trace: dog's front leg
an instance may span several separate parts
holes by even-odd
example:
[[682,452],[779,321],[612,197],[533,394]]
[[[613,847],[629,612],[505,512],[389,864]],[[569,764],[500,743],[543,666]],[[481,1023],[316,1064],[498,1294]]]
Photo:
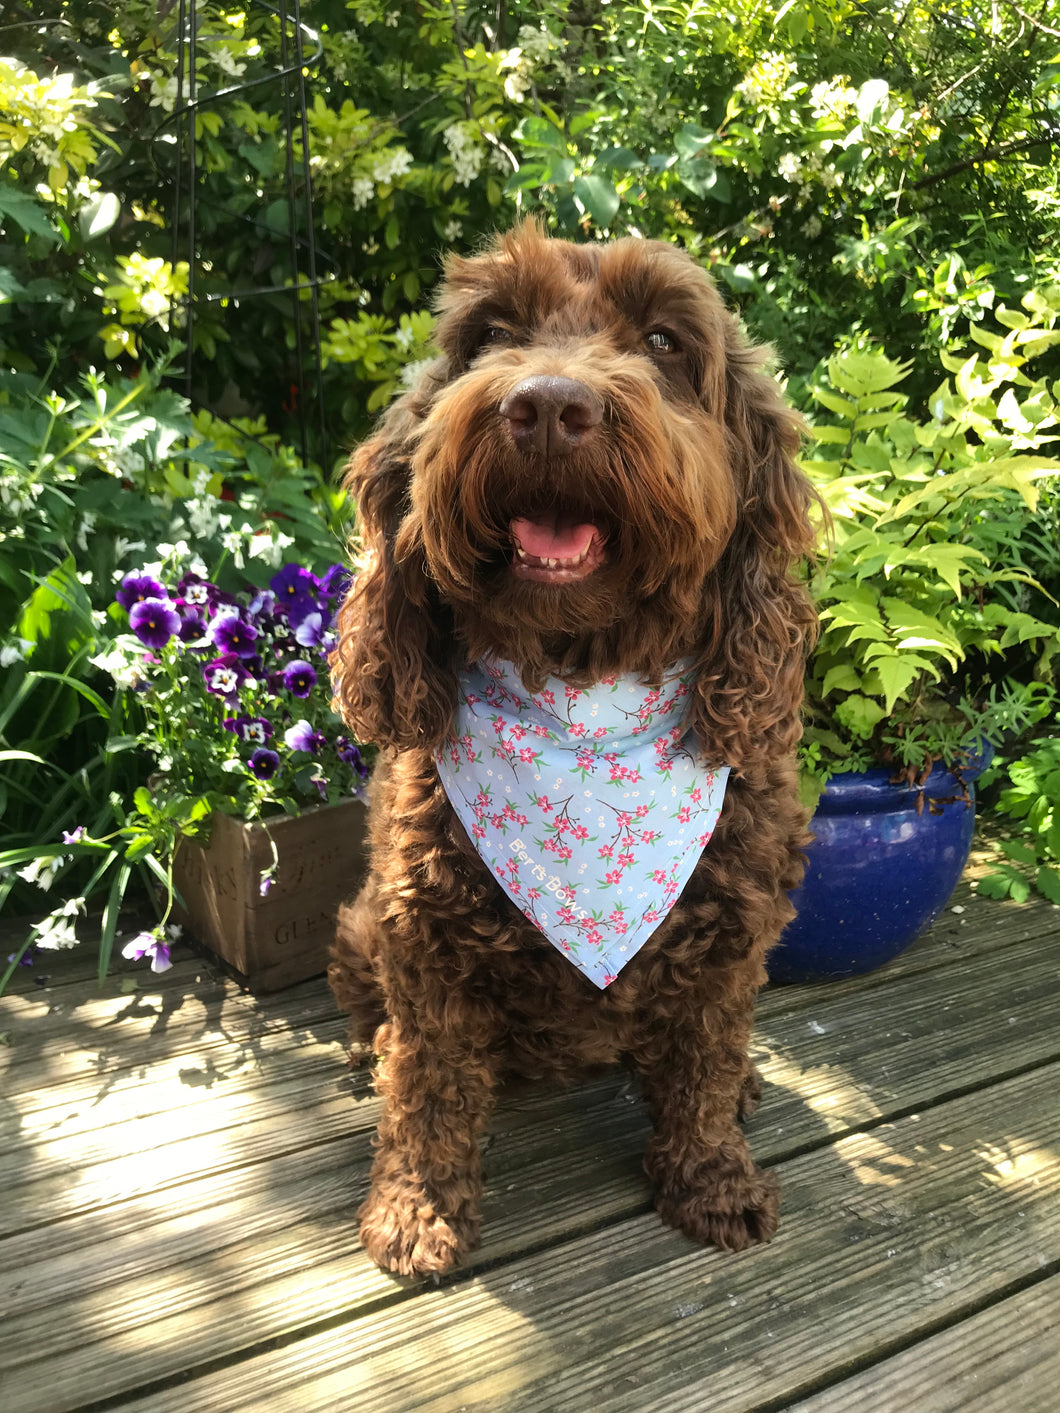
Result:
[[699,984],[682,992],[678,1012],[647,1019],[633,1058],[641,1074],[655,1129],[645,1157],[645,1167],[656,1188],[655,1204],[664,1221],[695,1239],[733,1252],[770,1239],[777,1228],[780,1187],[774,1175],[756,1168],[737,1120],[749,1071],[748,1047],[753,1007],[760,971],[759,962],[750,958],[699,977]]
[[361,1239],[368,1254],[384,1269],[403,1275],[445,1273],[479,1243],[481,1172],[479,1141],[493,1104],[496,1070],[483,1034],[466,1015],[467,1027],[441,1026],[439,1017],[417,1015],[401,1006],[401,1019],[394,1018],[379,1032],[381,1059],[375,1086],[384,1099],[370,1192],[359,1213]]

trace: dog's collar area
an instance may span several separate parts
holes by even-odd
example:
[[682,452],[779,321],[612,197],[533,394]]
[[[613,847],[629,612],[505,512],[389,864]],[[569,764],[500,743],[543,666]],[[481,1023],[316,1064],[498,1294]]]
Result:
[[493,660],[472,665],[461,675],[459,701],[452,731],[436,758],[439,777],[453,807],[498,884],[529,921],[598,987],[606,987],[666,918],[711,836],[723,802],[728,767],[714,768],[699,756],[687,722],[694,674],[688,662],[680,663],[656,689],[632,675],[607,678],[586,689],[550,677],[538,693],[527,693],[513,664]]
[[589,576],[605,561],[605,536],[596,522],[577,520],[574,516],[553,513],[539,518],[515,518],[510,523],[510,532],[514,551],[512,567],[516,577],[542,583],[562,583],[579,581]]

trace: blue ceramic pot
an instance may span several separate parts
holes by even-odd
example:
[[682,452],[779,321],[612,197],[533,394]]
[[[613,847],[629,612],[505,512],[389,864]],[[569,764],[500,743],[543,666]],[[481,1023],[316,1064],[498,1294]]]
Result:
[[[833,979],[865,973],[895,958],[934,920],[949,899],[968,859],[974,828],[974,804],[963,803],[961,785],[947,769],[937,765],[926,781],[922,811],[917,813],[918,790],[891,784],[889,770],[835,775],[828,783],[809,827],[815,838],[807,850],[808,866],[803,885],[791,894],[798,913],[767,962],[771,981],[784,983]],[[974,802],[974,781],[988,765],[994,751],[988,746],[960,773]]]

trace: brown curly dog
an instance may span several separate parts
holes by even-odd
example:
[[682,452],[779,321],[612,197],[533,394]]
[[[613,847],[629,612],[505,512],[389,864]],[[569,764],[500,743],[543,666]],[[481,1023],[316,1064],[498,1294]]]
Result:
[[[630,238],[602,246],[550,240],[528,222],[474,258],[450,257],[440,299],[439,356],[352,458],[348,484],[359,505],[365,561],[340,612],[334,666],[336,696],[349,727],[383,749],[373,788],[370,875],[358,899],[343,909],[328,979],[358,1041],[381,1056],[377,1085],[384,1102],[370,1193],[359,1214],[364,1247],[381,1267],[404,1274],[446,1271],[479,1241],[480,1142],[499,1084],[509,1074],[567,1081],[622,1058],[639,1074],[655,1128],[644,1160],[664,1222],[730,1251],[771,1238],[778,1219],[778,1182],[755,1166],[738,1123],[758,1098],[747,1045],[766,954],[793,913],[786,893],[801,880],[806,815],[797,800],[794,767],[805,654],[816,619],[794,567],[812,549],[811,490],[793,462],[799,426],[702,270],[675,247]],[[617,676],[658,686],[682,660],[695,666],[687,701],[687,742],[731,776],[715,832],[669,912],[612,982],[602,991],[510,901],[479,854],[442,785],[438,764],[469,663],[512,662],[530,694],[552,676],[580,688]]]

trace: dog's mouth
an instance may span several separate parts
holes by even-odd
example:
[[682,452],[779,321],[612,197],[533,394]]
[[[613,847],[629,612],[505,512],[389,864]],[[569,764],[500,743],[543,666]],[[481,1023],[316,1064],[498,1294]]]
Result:
[[514,575],[518,578],[540,583],[557,584],[571,583],[587,578],[604,562],[606,535],[595,522],[583,520],[570,513],[554,512],[533,519],[517,518],[510,521],[510,530],[514,551],[512,565]]

